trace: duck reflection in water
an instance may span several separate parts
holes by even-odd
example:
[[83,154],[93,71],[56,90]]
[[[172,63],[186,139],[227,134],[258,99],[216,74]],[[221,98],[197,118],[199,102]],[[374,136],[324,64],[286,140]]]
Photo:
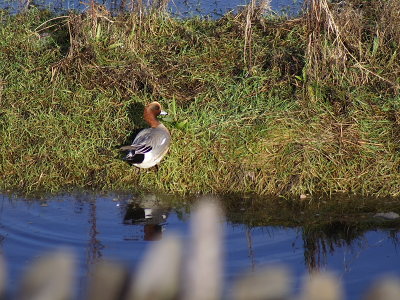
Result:
[[126,207],[126,211],[123,219],[124,224],[143,225],[144,235],[144,241],[153,241],[160,240],[165,227],[168,214],[168,210],[164,208],[153,207],[149,206],[141,205],[137,203],[131,203]]

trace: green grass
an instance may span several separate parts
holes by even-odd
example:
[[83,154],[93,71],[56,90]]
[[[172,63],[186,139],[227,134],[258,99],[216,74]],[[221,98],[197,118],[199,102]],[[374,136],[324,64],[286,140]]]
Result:
[[[228,15],[218,20],[194,18],[182,20],[157,12],[149,13],[141,19],[134,13],[113,18],[107,17],[75,14],[55,19],[50,13],[32,8],[25,13],[12,16],[0,11],[0,189],[31,193],[41,191],[53,192],[78,188],[125,190],[141,188],[183,193],[211,192],[220,193],[238,192],[277,195],[288,194],[344,192],[378,196],[398,196],[400,191],[400,98],[398,92],[400,66],[397,18],[392,25],[379,16],[391,10],[386,7],[368,7],[360,25],[361,38],[357,40],[359,32],[350,35],[349,27],[342,25],[343,45],[337,45],[337,36],[325,28],[332,20],[328,18],[323,26],[312,27],[313,10],[297,19],[289,20],[280,17],[252,15],[251,52],[245,44],[246,14]],[[129,143],[129,136],[134,129],[144,125],[141,117],[143,105],[154,100],[160,101],[171,116],[164,121],[171,130],[173,142],[157,173],[153,170],[140,171],[122,161],[117,150],[119,145]],[[386,28],[378,43],[374,29],[382,27]],[[335,18],[340,25],[343,12],[329,11]],[[318,33],[319,38],[309,45],[311,32]],[[347,12],[354,13],[354,7],[349,7]],[[333,58],[340,55],[341,63]]]

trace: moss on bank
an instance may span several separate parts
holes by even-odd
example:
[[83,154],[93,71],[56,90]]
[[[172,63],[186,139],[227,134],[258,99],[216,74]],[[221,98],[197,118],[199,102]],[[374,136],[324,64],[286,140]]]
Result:
[[[369,5],[351,1],[345,6],[337,7],[325,1],[309,0],[306,12],[296,20],[260,15],[256,9],[247,8],[236,15],[228,15],[218,20],[192,18],[181,21],[157,10],[141,15],[134,13],[113,17],[99,7],[85,14],[74,14],[55,18],[47,12],[34,9],[12,16],[0,11],[0,165],[1,189],[15,189],[31,192],[40,190],[53,191],[79,187],[99,189],[128,189],[140,187],[176,192],[253,192],[261,194],[283,194],[351,192],[378,196],[399,195],[400,189],[400,80],[400,15],[395,13],[398,1],[375,1]],[[119,145],[128,143],[131,131],[144,125],[141,116],[143,105],[157,99],[171,115],[164,123],[172,130],[173,144],[158,171],[140,171],[121,160],[117,150]]]

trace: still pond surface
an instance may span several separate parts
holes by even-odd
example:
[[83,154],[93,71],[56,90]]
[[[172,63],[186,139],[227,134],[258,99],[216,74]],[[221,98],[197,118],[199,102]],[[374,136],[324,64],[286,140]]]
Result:
[[[190,237],[190,204],[195,199],[145,194],[110,194],[77,193],[66,195],[26,199],[9,195],[0,195],[0,249],[7,263],[8,275],[8,294],[14,295],[24,270],[36,258],[45,253],[63,246],[71,248],[78,258],[79,272],[77,282],[78,289],[83,289],[91,265],[102,258],[122,262],[133,271],[149,247],[171,232],[176,233],[185,241]],[[289,267],[295,279],[295,289],[299,289],[305,276],[313,269],[325,269],[334,272],[343,282],[347,299],[360,299],[360,295],[380,276],[389,273],[400,275],[399,231],[396,222],[384,227],[378,225],[364,229],[356,225],[317,213],[306,216],[307,222],[296,221],[296,215],[300,218],[305,213],[297,207],[292,210],[292,217],[286,211],[289,202],[283,202],[268,209],[267,201],[257,201],[250,197],[232,197],[222,197],[222,205],[227,216],[224,224],[225,236],[222,242],[225,249],[225,288],[227,292],[237,276],[244,272],[273,264],[282,264]],[[322,218],[332,219],[323,226],[312,226]]]
[[[168,9],[174,14],[181,16],[191,16],[196,15],[218,17],[223,15],[230,11],[236,11],[251,1],[249,0],[170,0],[168,3]],[[25,7],[28,3],[53,10],[57,12],[61,12],[70,10],[83,11],[87,9],[88,7],[89,0],[10,0],[0,0],[0,8],[8,8],[12,11],[19,11]],[[304,0],[271,0],[270,6],[273,11],[277,13],[282,13],[290,15],[296,14],[300,11],[303,1]],[[118,11],[124,7],[129,11],[131,0],[96,0],[95,2],[103,5],[112,11]],[[149,0],[142,3],[148,3],[157,2]]]

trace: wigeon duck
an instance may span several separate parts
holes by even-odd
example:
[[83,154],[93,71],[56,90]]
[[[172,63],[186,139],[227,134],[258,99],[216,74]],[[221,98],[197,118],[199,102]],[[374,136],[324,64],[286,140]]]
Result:
[[157,118],[158,115],[166,115],[167,113],[161,109],[161,105],[157,102],[153,102],[144,107],[144,119],[150,126],[150,128],[142,129],[137,135],[130,146],[121,147],[121,151],[129,151],[125,158],[125,160],[140,168],[149,168],[158,164],[167,152],[171,141],[171,137],[169,131]]

